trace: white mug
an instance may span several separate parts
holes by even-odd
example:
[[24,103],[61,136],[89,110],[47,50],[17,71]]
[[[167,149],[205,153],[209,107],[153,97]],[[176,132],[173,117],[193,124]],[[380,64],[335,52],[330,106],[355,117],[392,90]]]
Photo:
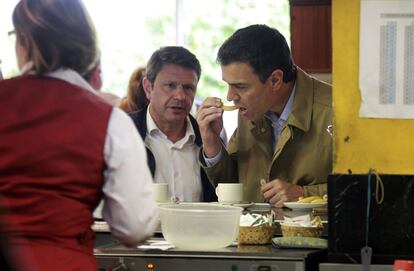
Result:
[[241,203],[243,200],[243,184],[239,183],[218,183],[217,187],[216,188],[216,194],[218,198],[218,202],[223,203],[233,204],[236,203]]
[[167,202],[169,201],[168,190],[168,183],[153,183],[152,185],[154,200],[157,202]]

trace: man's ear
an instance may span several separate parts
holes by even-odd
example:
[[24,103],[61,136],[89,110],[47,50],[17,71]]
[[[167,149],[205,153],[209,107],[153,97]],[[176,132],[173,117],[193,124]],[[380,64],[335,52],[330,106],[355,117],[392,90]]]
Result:
[[90,83],[93,88],[98,91],[100,91],[102,87],[102,80],[101,71],[100,67],[96,66],[95,68],[94,66],[91,77],[91,81]]
[[273,90],[279,90],[283,83],[283,71],[279,69],[277,69],[273,71],[270,77],[270,82]]
[[142,81],[143,87],[146,97],[150,102],[151,100],[152,84],[147,78],[146,76],[145,76]]

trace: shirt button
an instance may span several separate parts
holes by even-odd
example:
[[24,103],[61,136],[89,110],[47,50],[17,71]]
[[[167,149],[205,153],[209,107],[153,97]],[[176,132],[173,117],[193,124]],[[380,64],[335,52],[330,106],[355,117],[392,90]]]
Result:
[[259,130],[263,133],[267,130],[264,128],[262,128]]

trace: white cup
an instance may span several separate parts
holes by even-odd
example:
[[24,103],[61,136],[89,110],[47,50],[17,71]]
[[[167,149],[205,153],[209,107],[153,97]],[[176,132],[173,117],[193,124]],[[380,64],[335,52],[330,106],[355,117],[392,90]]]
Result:
[[152,185],[154,200],[157,202],[167,202],[169,201],[168,192],[168,183],[153,183]]
[[241,203],[243,200],[243,184],[239,183],[219,183],[216,188],[216,194],[218,198],[218,202],[223,203],[233,204],[236,203]]

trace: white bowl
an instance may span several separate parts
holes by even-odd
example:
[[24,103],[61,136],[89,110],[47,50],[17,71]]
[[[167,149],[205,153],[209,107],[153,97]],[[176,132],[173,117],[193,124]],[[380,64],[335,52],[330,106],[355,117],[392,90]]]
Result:
[[172,204],[159,206],[162,232],[165,239],[178,248],[192,250],[211,250],[225,247],[231,244],[236,238],[238,234],[241,213],[243,209],[239,207],[218,205],[214,204],[201,204],[194,203],[190,204]]

